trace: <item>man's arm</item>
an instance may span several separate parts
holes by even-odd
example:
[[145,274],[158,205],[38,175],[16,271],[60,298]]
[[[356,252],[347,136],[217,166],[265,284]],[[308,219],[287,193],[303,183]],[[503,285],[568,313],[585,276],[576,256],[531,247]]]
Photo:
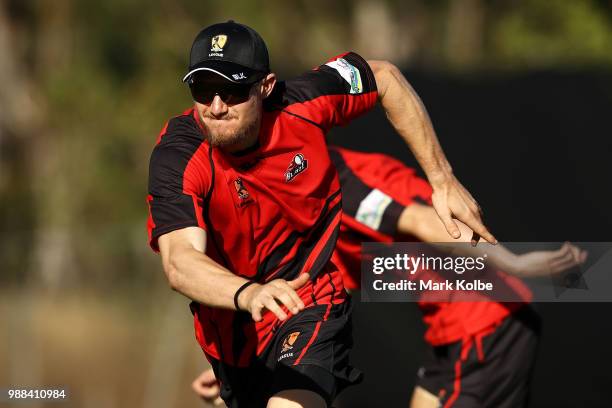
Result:
[[[165,234],[159,237],[158,241],[164,270],[170,285],[173,289],[193,300],[209,306],[230,309],[235,309],[234,296],[240,287],[246,284],[248,280],[234,274],[220,265],[205,254],[206,242],[206,232],[200,227],[188,227]],[[291,313],[295,314],[304,309],[304,304],[295,291],[308,281],[308,274],[304,274],[292,281],[277,279],[263,285],[255,283],[249,286],[240,293],[237,300],[239,309],[249,311],[255,321],[260,321],[264,309],[271,310],[280,320],[285,320],[289,316],[280,308],[279,303],[285,305]]]
[[[447,249],[457,255],[477,257],[486,253],[488,257],[488,262],[494,266],[510,274],[522,277],[533,277],[555,275],[582,264],[586,260],[587,252],[569,243],[565,243],[559,250],[551,251],[534,251],[519,255],[512,252],[502,245],[491,245],[487,244],[476,247],[454,245],[450,247],[442,245],[435,245],[442,250]],[[413,235],[424,242],[443,243],[448,242],[448,237],[443,225],[432,207],[418,204],[413,204],[404,208],[397,222],[397,233]],[[461,222],[456,222],[463,233],[460,242],[468,242],[469,228]]]
[[472,244],[476,245],[480,237],[493,244],[498,242],[484,225],[482,221],[482,212],[478,204],[471,195],[455,177],[440,145],[425,107],[417,94],[397,67],[387,61],[368,61],[376,80],[380,102],[386,113],[387,117],[394,128],[407,144],[425,173],[433,189],[432,201],[435,209],[448,233],[456,240],[463,234],[453,218],[461,221],[471,228],[472,236]]

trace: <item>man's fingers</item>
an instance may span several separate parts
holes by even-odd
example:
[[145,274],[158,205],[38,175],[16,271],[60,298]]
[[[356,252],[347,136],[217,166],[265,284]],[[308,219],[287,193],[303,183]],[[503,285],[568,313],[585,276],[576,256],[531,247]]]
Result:
[[585,251],[582,250],[578,247],[572,244],[570,244],[570,248],[572,252],[572,254],[576,263],[579,264],[583,263],[585,259],[584,254]]
[[434,202],[434,208],[448,233],[452,238],[457,239],[461,237],[460,231],[457,225],[453,220],[450,212],[448,208],[444,206],[444,210],[438,210]]
[[273,281],[277,286],[276,287],[279,291],[279,295],[282,294],[289,296],[293,304],[289,305],[283,301],[286,306],[291,309],[295,307],[298,309],[294,310],[290,310],[295,314],[304,308],[304,303],[296,292],[287,281],[280,279]]
[[551,260],[550,265],[552,273],[557,273],[573,268],[577,266],[581,263],[580,259],[581,257],[580,250],[576,247],[566,242],[556,254],[556,256]]
[[567,243],[564,243],[558,250],[554,251],[554,258],[556,259],[560,259],[564,257],[568,253],[569,249],[567,245]]
[[289,291],[293,291],[292,289],[288,289],[285,293],[281,288],[278,293],[274,297],[280,301],[292,314],[296,314],[299,310],[294,300],[291,296]]
[[213,369],[208,369],[204,371],[203,371],[199,377],[196,379],[198,380],[203,384],[215,384],[217,381]]
[[192,388],[194,392],[200,396],[202,395],[202,390],[204,387],[200,381],[198,380],[200,379],[197,379],[192,382]]
[[213,400],[219,397],[220,391],[220,387],[215,382],[215,384],[208,386],[202,387],[201,390],[198,394],[203,398],[209,401]]
[[[480,217],[472,216],[465,219],[457,218],[461,221],[467,225],[473,231],[472,244],[473,245],[475,244],[474,241],[477,236],[483,239],[493,245],[496,245],[498,242],[496,238],[492,235],[482,222]],[[476,239],[476,244],[478,241]]]
[[573,268],[576,267],[576,263],[573,261],[569,261],[565,260],[563,261],[556,261],[551,263],[550,265],[552,274],[559,273]]
[[585,250],[581,250],[580,253],[579,259],[581,264],[585,262],[588,256],[588,252]]
[[220,389],[213,371],[211,368],[202,372],[200,376],[193,381],[192,387],[196,394],[202,398],[208,401],[212,401],[219,396]]
[[255,306],[254,306],[251,311],[251,314],[254,321],[258,322],[262,320],[261,312],[262,312],[263,305],[259,304]]
[[565,245],[562,249],[562,253],[558,256],[556,260],[559,262],[574,262],[574,256],[570,247]]
[[[292,298],[298,310],[299,311],[303,310],[305,306],[303,302],[296,292],[287,284],[288,288],[286,293]],[[294,314],[298,312],[293,312]]]
[[305,285],[308,281],[310,277],[311,276],[307,273],[303,273],[297,278],[293,280],[287,282],[291,289],[296,290],[300,288]]
[[274,298],[270,296],[270,297],[264,300],[263,303],[266,308],[277,316],[277,318],[283,321],[287,319],[287,315],[280,307],[276,302]]

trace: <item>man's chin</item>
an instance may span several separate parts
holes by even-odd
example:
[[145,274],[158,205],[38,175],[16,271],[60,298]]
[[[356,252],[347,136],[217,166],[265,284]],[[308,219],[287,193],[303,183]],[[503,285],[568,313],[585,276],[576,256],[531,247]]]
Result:
[[244,134],[228,133],[214,133],[212,131],[209,135],[209,139],[212,145],[216,147],[230,147],[239,144],[245,140]]

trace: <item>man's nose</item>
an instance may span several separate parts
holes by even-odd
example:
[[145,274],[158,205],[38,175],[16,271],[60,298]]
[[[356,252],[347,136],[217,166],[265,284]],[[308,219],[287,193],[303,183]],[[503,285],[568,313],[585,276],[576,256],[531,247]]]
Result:
[[224,116],[228,112],[228,108],[227,104],[223,101],[219,95],[215,95],[211,103],[210,107],[210,111],[211,115],[217,118]]

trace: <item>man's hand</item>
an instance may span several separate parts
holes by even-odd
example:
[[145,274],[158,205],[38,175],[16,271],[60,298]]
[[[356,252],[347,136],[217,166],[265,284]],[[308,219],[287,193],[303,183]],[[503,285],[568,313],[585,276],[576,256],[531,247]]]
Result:
[[556,275],[583,264],[586,260],[588,255],[587,251],[581,249],[567,242],[558,250],[552,251],[535,251],[518,255],[512,266],[518,276],[525,277],[539,277]]
[[415,91],[397,67],[387,61],[368,61],[376,79],[379,99],[390,123],[407,144],[425,173],[434,190],[433,195],[433,204],[448,233],[456,239],[462,235],[452,218],[462,221],[473,230],[472,245],[475,246],[481,237],[492,244],[497,244],[496,240],[483,224],[480,208],[476,202],[465,188],[459,183],[452,173],[452,168],[445,156],[424,105]]
[[223,400],[220,397],[220,387],[212,369],[207,369],[200,374],[192,383],[192,388],[197,395],[207,402],[211,403],[216,406],[223,404]]
[[305,285],[309,281],[309,276],[306,272],[294,280],[290,281],[286,281],[282,279],[275,279],[263,285],[258,284],[254,284],[246,288],[238,297],[238,304],[241,310],[245,310],[250,313],[254,321],[261,321],[264,308],[270,311],[282,321],[286,320],[288,316],[278,304],[284,305],[294,316],[306,306],[295,291]]
[[466,224],[473,232],[471,240],[471,245],[476,246],[481,237],[493,245],[497,244],[497,240],[488,230],[483,223],[482,218],[483,214],[481,208],[471,195],[455,177],[451,175],[441,182],[432,181],[433,192],[432,197],[433,206],[444,225],[448,233],[455,239],[461,238],[461,233],[459,228],[452,218],[454,218]]

